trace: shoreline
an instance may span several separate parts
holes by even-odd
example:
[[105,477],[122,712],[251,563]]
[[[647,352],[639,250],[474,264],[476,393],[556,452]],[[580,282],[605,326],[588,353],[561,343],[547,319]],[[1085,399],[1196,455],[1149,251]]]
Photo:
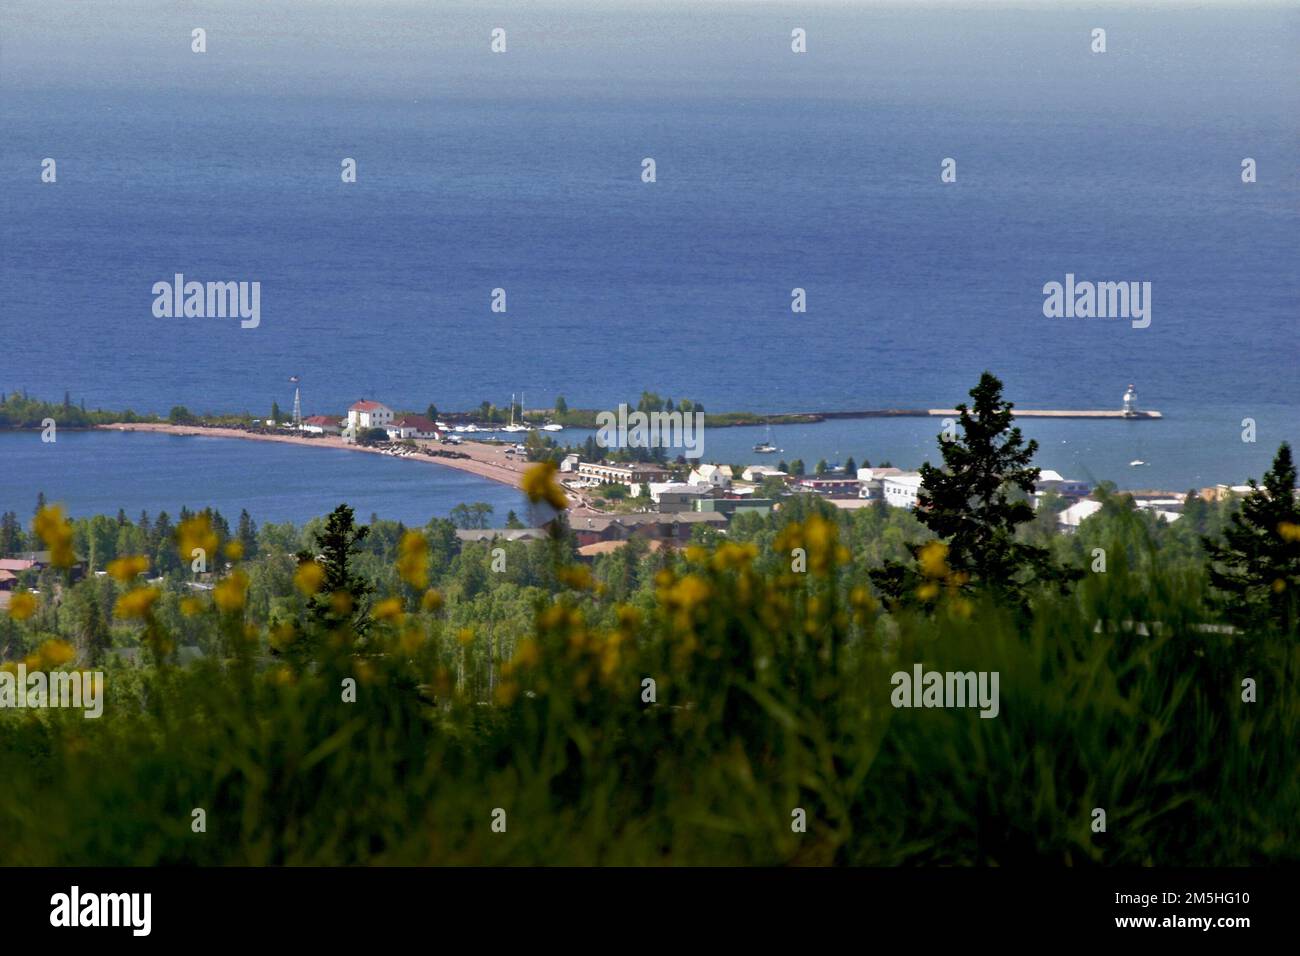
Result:
[[[236,428],[221,426],[178,425],[169,423],[113,423],[96,425],[86,430],[97,431],[143,432],[181,437],[203,437],[260,441],[365,453],[449,467],[522,490],[522,477],[526,462],[516,464],[497,447],[466,440],[456,449],[469,457],[457,458],[417,454],[403,456],[387,455],[384,450],[348,443],[338,436],[324,436],[309,438],[298,435],[280,435],[251,432]],[[431,441],[416,441],[419,447],[438,447]]]

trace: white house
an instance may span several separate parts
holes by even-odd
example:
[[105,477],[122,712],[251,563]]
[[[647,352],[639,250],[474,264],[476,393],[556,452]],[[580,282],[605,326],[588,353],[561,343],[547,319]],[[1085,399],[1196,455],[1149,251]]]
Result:
[[405,416],[384,426],[390,439],[395,441],[408,438],[435,439],[442,437],[435,424],[427,419],[420,416]]
[[904,473],[901,469],[893,467],[865,467],[857,469],[857,478],[860,483],[859,498],[871,501],[877,501],[883,499],[883,482],[886,477],[900,476]]
[[1066,479],[1057,472],[1049,469],[1042,469],[1035,485],[1035,494],[1041,494],[1047,491],[1053,491],[1064,497],[1085,497],[1091,493],[1092,489],[1091,483],[1079,480]]
[[578,465],[580,461],[580,456],[574,452],[565,456],[559,467],[559,472],[570,473],[577,471]]
[[742,480],[757,484],[770,477],[787,478],[788,474],[773,466],[761,465],[752,465],[745,468],[741,476]]
[[316,415],[304,419],[301,424],[300,429],[305,432],[313,434],[339,434],[341,430],[340,420],[334,416]]
[[368,400],[355,402],[348,410],[347,430],[350,436],[355,436],[361,431],[372,428],[384,428],[393,422],[394,414],[392,410],[380,403]]
[[918,496],[922,481],[921,475],[917,472],[902,472],[896,475],[887,476],[881,479],[881,493],[886,503],[894,507],[915,508],[918,502]]
[[1092,499],[1084,499],[1077,502],[1058,514],[1057,520],[1064,530],[1076,530],[1083,521],[1102,510],[1102,503]]
[[706,485],[716,488],[728,488],[733,480],[732,468],[728,465],[702,464],[692,470],[687,482],[694,485]]

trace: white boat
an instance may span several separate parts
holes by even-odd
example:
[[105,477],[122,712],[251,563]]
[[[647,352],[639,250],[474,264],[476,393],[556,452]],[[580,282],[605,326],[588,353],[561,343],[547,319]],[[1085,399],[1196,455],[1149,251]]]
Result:
[[[512,392],[510,407],[510,422],[499,430],[509,433],[527,432],[530,428],[525,424],[516,424],[514,420],[515,398]],[[522,395],[520,395],[520,403],[522,409]]]
[[1137,459],[1130,461],[1129,465],[1132,467],[1146,466],[1148,463],[1143,460]]
[[761,442],[753,447],[754,453],[767,454],[775,453],[779,450],[775,446],[768,442]]
[[563,426],[557,423],[550,423],[540,426],[542,430],[550,432],[557,432],[563,430]]

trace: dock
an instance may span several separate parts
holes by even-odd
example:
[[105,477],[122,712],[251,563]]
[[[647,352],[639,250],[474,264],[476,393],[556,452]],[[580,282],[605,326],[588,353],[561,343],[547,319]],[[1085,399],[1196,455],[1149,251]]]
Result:
[[[1016,408],[1012,412],[1014,418],[1157,420],[1163,417],[1161,412],[1152,410],[1125,411],[1121,409],[1087,410],[1049,410]],[[837,411],[807,413],[817,419],[848,419],[902,417],[956,417],[960,413],[955,409],[885,409],[881,410]]]

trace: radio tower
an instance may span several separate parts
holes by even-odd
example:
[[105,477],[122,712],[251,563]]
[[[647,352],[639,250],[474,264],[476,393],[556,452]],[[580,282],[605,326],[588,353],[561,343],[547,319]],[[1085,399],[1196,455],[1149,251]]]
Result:
[[300,391],[298,384],[300,380],[299,376],[295,375],[290,378],[291,383],[295,384],[295,391],[292,418],[295,427],[301,427],[302,421],[300,398]]

